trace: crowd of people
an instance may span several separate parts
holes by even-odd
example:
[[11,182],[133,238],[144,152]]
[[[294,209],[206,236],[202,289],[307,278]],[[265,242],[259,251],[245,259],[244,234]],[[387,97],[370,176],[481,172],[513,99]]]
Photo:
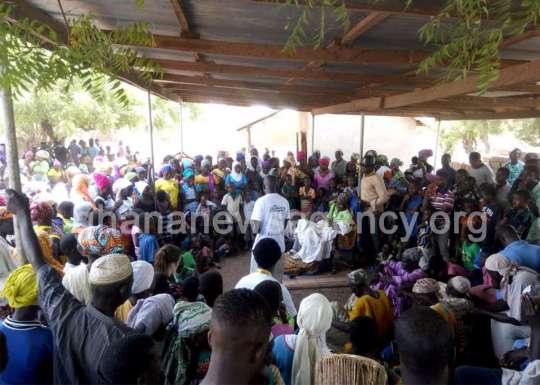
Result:
[[[96,138],[88,141],[70,141],[68,148],[58,141],[28,150],[20,163],[23,193],[7,189],[0,199],[0,272],[7,277],[1,294],[5,302],[0,323],[0,384],[86,383],[127,384],[272,384],[301,385],[332,383],[341,377],[356,383],[484,385],[540,385],[540,165],[537,154],[513,150],[495,173],[476,151],[470,154],[469,165],[454,168],[449,153],[441,157],[442,168],[435,170],[430,161],[432,150],[422,150],[406,164],[371,150],[346,160],[338,149],[332,159],[299,151],[280,161],[271,151],[243,150],[231,157],[224,151],[217,156],[167,155],[158,166],[142,159],[121,143],[103,148]],[[282,277],[344,272],[351,291],[349,300],[342,304],[317,293],[306,296],[297,307]],[[242,251],[251,253],[251,262],[233,290],[224,291],[221,265]],[[13,214],[20,231],[20,245],[15,245]],[[23,265],[14,245],[24,252],[27,263]],[[0,161],[4,163],[5,153],[0,149]]]

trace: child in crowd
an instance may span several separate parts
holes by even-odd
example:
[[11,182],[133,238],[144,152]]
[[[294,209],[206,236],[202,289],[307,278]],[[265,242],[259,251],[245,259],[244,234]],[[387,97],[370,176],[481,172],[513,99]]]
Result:
[[317,190],[317,195],[315,201],[315,212],[318,212],[323,213],[327,212],[329,207],[328,206],[329,201],[327,191],[325,188],[320,188],[318,189]]
[[250,221],[251,221],[251,218],[255,204],[255,200],[252,199],[252,194],[248,191],[244,192],[244,197],[243,214],[245,223],[244,224],[245,229],[244,240],[244,250],[251,250],[255,237]]
[[526,239],[530,227],[534,221],[534,217],[529,207],[530,197],[530,193],[526,190],[519,190],[512,195],[512,208],[507,211],[500,225],[507,224],[512,225],[516,230],[521,239]]
[[299,196],[297,187],[293,183],[293,179],[291,175],[287,174],[285,176],[283,185],[281,189],[281,195],[286,198],[289,203],[290,209],[298,209],[298,200]]
[[217,205],[208,199],[208,195],[206,193],[202,193],[200,197],[200,201],[195,213],[197,217],[196,223],[197,229],[200,232],[209,233],[212,223],[213,214],[217,208]]
[[304,215],[309,216],[313,212],[314,208],[314,204],[316,197],[316,192],[312,185],[311,178],[307,176],[303,180],[304,185],[300,187],[299,192],[300,203],[301,211]]
[[146,262],[152,263],[154,262],[156,253],[159,249],[159,245],[158,240],[156,234],[157,230],[156,226],[156,219],[152,216],[148,216],[143,220],[145,221],[144,225],[141,229],[141,233],[138,238],[139,242],[139,260],[148,261]]
[[272,337],[275,338],[281,335],[293,334],[294,329],[290,326],[286,308],[283,304],[283,296],[281,286],[278,282],[270,280],[265,280],[258,284],[253,290],[266,299],[273,317],[272,324]]
[[71,232],[73,228],[73,221],[74,203],[70,201],[63,201],[58,205],[57,212],[57,217],[60,218],[63,224],[63,232],[67,234]]
[[497,192],[495,186],[490,184],[485,183],[480,186],[479,189],[481,196],[481,206],[482,218],[485,222],[486,230],[484,240],[479,244],[484,254],[490,255],[503,248],[496,236],[496,228],[503,214],[503,210],[497,200]]
[[233,235],[233,241],[236,248],[238,249],[239,245],[239,237],[240,233],[239,228],[239,224],[243,221],[241,213],[243,202],[242,194],[236,190],[234,184],[230,183],[227,186],[227,192],[222,200],[221,205],[224,206],[228,214],[228,223],[232,227],[231,231]]
[[64,273],[73,268],[77,266],[81,263],[83,258],[78,249],[77,235],[70,233],[63,236],[60,242],[60,250],[63,260],[65,257],[66,261],[64,268]]

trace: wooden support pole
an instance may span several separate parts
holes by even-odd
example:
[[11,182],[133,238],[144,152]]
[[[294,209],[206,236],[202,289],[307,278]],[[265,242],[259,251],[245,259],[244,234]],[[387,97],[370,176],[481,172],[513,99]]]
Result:
[[360,161],[358,173],[358,193],[360,197],[361,191],[361,170],[362,168],[361,163],[363,158],[364,150],[364,143],[365,121],[365,116],[362,112],[360,123],[360,146],[359,151],[360,149]]
[[[9,87],[2,89],[0,87],[0,99],[2,119],[3,125],[5,129],[6,151],[9,180],[9,187],[21,193],[22,189],[18,159],[18,151],[16,137],[16,133],[14,113],[11,91]],[[13,216],[13,221],[17,254],[20,260],[21,264],[27,263],[27,259],[23,249],[20,229],[18,225],[17,218]]]

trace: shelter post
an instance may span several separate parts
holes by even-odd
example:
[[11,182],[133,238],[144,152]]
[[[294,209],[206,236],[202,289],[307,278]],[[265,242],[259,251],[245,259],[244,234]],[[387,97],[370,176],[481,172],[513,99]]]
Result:
[[[6,157],[9,180],[9,187],[19,192],[22,192],[18,159],[18,151],[16,137],[16,133],[14,113],[11,90],[8,86],[4,88],[0,88],[0,99],[2,115],[2,119],[5,130],[6,150]],[[17,254],[22,263],[28,263],[23,248],[21,234],[17,219],[16,217],[13,217],[13,222],[16,244],[16,248]]]
[[437,120],[437,128],[436,141],[434,155],[434,168],[436,171],[437,167],[438,157],[438,152],[440,140],[441,126],[441,121],[439,117]]
[[153,120],[152,116],[151,93],[152,92],[148,91],[148,115],[149,133],[150,137],[151,155],[151,165],[152,163],[151,171],[150,182],[153,187],[155,185],[154,181],[155,175],[155,164],[154,143]]
[[361,183],[362,165],[361,163],[363,158],[364,150],[364,142],[365,120],[365,116],[362,112],[361,116],[360,125],[360,148],[359,146],[360,156],[358,174],[358,192],[360,195]]
[[180,137],[180,150],[183,157],[184,149],[184,142],[183,123],[183,102],[181,99],[179,104],[180,114],[180,127],[179,131]]
[[311,113],[312,118],[311,131],[311,154],[313,154],[315,149],[314,143],[315,141],[315,115],[312,111]]

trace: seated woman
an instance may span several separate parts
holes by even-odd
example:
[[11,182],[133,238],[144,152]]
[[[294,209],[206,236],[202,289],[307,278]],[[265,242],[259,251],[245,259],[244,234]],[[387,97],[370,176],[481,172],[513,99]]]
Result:
[[[336,314],[336,319],[332,325],[339,330],[350,333],[350,322],[359,317],[369,317],[373,319],[377,325],[379,345],[382,346],[387,342],[390,334],[394,315],[391,303],[384,290],[375,290],[369,287],[370,279],[368,272],[363,269],[358,269],[348,274],[348,282],[353,292],[348,301],[343,308],[336,308],[336,303],[332,303]],[[351,348],[347,346],[346,350]]]
[[446,320],[453,334],[455,335],[456,319],[454,314],[450,307],[439,301],[439,295],[441,288],[440,284],[435,279],[429,278],[423,278],[416,281],[412,290],[413,306],[426,306],[437,312],[442,317]]
[[403,309],[403,299],[397,295],[400,290],[405,287],[412,287],[417,280],[427,277],[425,273],[419,266],[419,262],[423,255],[420,248],[412,248],[404,251],[401,257],[401,261],[389,261],[380,265],[379,282],[373,288],[383,290],[392,302],[394,310],[394,314],[397,318]]
[[346,193],[341,193],[336,201],[331,203],[327,218],[328,218],[330,225],[338,231],[335,244],[335,250],[334,257],[348,257],[352,261],[352,254],[354,250],[356,242],[356,227],[352,213],[349,208],[350,195]]
[[161,368],[165,378],[164,384],[177,384],[181,385],[197,383],[205,377],[209,365],[211,352],[208,343],[208,332],[210,325],[212,309],[202,302],[185,302],[181,301],[174,306],[173,315],[172,326],[168,331],[164,341]]
[[277,366],[286,385],[297,384],[307,384],[312,383],[316,362],[327,355],[331,353],[327,346],[326,339],[326,333],[331,328],[332,320],[332,308],[328,299],[319,293],[315,293],[303,299],[300,305],[297,318],[297,322],[300,330],[297,336],[292,334],[279,336],[274,340],[272,348],[272,355],[273,363]]

